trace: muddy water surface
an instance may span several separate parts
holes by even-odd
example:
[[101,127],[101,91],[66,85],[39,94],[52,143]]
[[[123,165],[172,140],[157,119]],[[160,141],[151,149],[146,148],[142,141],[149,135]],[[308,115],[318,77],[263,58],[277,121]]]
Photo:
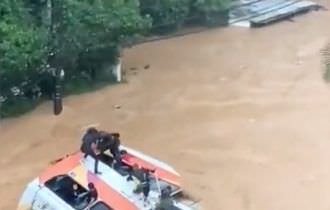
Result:
[[[255,30],[236,28],[219,29],[193,35],[141,45],[126,50],[124,59],[128,83],[105,88],[96,92],[65,98],[64,113],[58,117],[52,116],[50,103],[45,103],[32,112],[22,117],[0,122],[0,166],[1,170],[0,189],[0,209],[6,210],[15,209],[19,196],[27,182],[37,175],[52,159],[77,149],[85,125],[97,123],[102,129],[121,131],[123,140],[126,144],[168,162],[176,167],[184,176],[186,189],[201,200],[205,210],[330,210],[330,88],[322,79],[319,50],[330,40],[330,12],[316,12],[295,19],[295,22],[284,22],[273,26]],[[150,64],[149,70],[142,69],[145,64]],[[121,105],[121,109],[113,109],[116,104]],[[128,69],[138,67],[137,73]]]

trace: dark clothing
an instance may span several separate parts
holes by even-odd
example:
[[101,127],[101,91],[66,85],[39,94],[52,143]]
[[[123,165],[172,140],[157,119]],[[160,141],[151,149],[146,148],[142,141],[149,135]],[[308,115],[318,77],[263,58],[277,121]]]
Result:
[[148,197],[150,190],[150,176],[149,171],[145,170],[143,170],[143,183],[142,181],[143,187],[143,193],[146,199]]
[[159,204],[157,205],[156,210],[181,210],[178,207],[174,206],[173,201],[171,198],[169,198],[161,200]]
[[92,147],[93,143],[98,144],[99,135],[95,133],[86,133],[83,137],[82,139],[81,152],[85,153],[84,154],[84,158],[87,158],[88,154],[89,155],[94,158],[95,162],[94,167],[94,173],[98,173],[98,158],[96,153],[95,155],[95,151],[93,151]]
[[106,134],[102,133],[100,136],[100,137],[97,147],[98,145],[98,148],[101,152],[102,153],[109,149],[111,142],[112,144],[112,139],[111,135]]
[[105,132],[101,132],[99,144],[98,143],[98,148],[101,152],[102,153],[107,150],[111,150],[110,151],[115,160],[119,161],[121,160],[120,149],[119,151],[120,142],[119,138],[114,135],[110,133]]
[[90,189],[90,190],[88,194],[87,202],[89,203],[93,202],[98,199],[98,194],[96,189],[94,188]]
[[94,172],[95,174],[99,173],[98,170],[98,164],[99,160],[98,156],[94,153],[90,153],[92,154],[85,154],[84,156],[85,158],[89,155],[92,157],[93,157],[94,161],[95,161],[94,166]]
[[116,143],[114,144],[110,147],[110,151],[114,158],[115,159],[118,161],[122,160],[121,159],[121,156],[119,148],[120,143]]
[[[142,169],[134,168],[133,168],[130,174],[130,176],[134,176],[135,177],[141,182],[138,187],[137,186],[136,192],[142,192],[145,198],[147,198],[149,196],[150,188],[150,181],[149,172]],[[131,177],[128,178],[132,179]]]
[[82,140],[81,151],[85,153],[92,153],[91,148],[91,147],[93,143],[97,143],[98,139],[99,139],[99,135],[94,133],[87,133],[83,136]]
[[150,189],[150,183],[149,182],[146,182],[142,183],[143,187],[142,186],[143,191],[143,195],[145,196],[146,199],[149,195]]
[[137,178],[140,182],[144,182],[145,180],[145,175],[143,171],[139,169],[133,169],[132,171],[132,175]]
[[156,209],[157,210],[178,210],[180,209],[174,206],[173,198],[171,198],[171,194],[172,190],[170,186],[167,186],[167,187],[161,190],[161,197],[160,201],[157,206]]
[[171,188],[169,187],[167,187],[161,190],[161,198],[163,199],[170,198],[171,192]]

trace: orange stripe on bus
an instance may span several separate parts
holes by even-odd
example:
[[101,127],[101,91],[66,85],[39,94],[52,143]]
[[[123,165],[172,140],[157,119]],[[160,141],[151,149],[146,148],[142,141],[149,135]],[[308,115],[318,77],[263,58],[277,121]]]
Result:
[[[116,210],[139,210],[136,206],[126,198],[118,192],[113,189],[108,185],[96,176],[90,172],[86,170],[86,174],[87,182],[92,182],[96,188],[98,193],[99,198],[104,202]],[[79,152],[67,157],[53,165],[47,168],[39,177],[40,182],[43,184],[52,178],[61,175],[68,174],[76,169],[76,172],[82,172],[79,168],[80,161],[83,156],[81,152]],[[82,182],[83,177],[79,178],[78,182]],[[84,185],[87,183],[78,183]],[[86,187],[88,186],[83,186]]]
[[49,167],[43,172],[42,172],[40,176],[39,175],[40,182],[44,184],[45,182],[54,177],[60,175],[67,174],[74,168],[78,165],[81,158],[82,158],[82,154],[78,152],[68,157],[67,157],[53,165]]

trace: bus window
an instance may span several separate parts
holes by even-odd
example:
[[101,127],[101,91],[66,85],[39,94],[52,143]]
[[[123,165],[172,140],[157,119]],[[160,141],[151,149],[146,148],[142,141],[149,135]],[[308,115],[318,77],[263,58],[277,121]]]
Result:
[[103,202],[97,202],[95,205],[90,208],[90,210],[114,210],[114,209],[110,207]]
[[65,202],[77,210],[81,210],[86,208],[88,204],[87,200],[88,190],[83,187],[70,177],[66,175],[60,175],[48,180],[44,185],[59,197]]

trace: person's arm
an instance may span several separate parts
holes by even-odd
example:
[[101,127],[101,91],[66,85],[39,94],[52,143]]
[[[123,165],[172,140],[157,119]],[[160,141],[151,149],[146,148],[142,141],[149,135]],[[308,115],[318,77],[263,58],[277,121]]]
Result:
[[89,193],[88,191],[86,195],[87,199],[86,199],[89,204],[93,202],[92,195],[91,197],[91,193],[89,190]]

